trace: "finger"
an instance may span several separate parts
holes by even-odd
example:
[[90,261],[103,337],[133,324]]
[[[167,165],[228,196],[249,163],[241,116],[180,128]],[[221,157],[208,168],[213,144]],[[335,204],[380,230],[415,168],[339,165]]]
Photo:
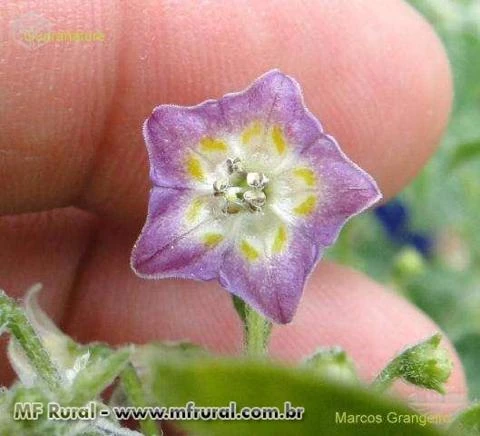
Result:
[[[187,340],[221,353],[240,353],[242,346],[241,327],[228,294],[215,282],[202,283],[180,280],[145,281],[134,277],[128,269],[128,242],[121,242],[119,233],[103,233],[98,242],[69,305],[71,309],[64,317],[66,330],[82,341],[101,340],[116,343],[132,342],[141,343],[154,340]],[[307,285],[305,295],[292,325],[274,327],[272,339],[272,355],[287,361],[298,361],[310,355],[321,345],[341,345],[354,358],[362,377],[370,381],[393,356],[407,346],[423,340],[439,330],[438,326],[406,301],[356,272],[333,264],[323,263],[314,273]],[[414,395],[418,406],[439,412],[451,412],[466,404],[466,387],[462,367],[451,345],[446,341],[455,364],[447,389],[449,393],[444,399],[440,396],[413,389],[404,389],[404,395]]]
[[[39,282],[43,284],[43,290],[40,294],[40,302],[42,307],[46,307],[50,316],[56,321],[61,321],[68,299],[69,292],[74,285],[76,274],[88,250],[95,228],[95,218],[82,211],[71,209],[66,209],[34,214],[0,218],[0,288],[13,298],[21,298],[32,285]],[[6,342],[6,336],[1,338],[4,342],[0,349],[0,385],[7,383],[13,377],[7,361],[4,357],[6,353],[4,346]]]
[[[445,125],[451,101],[451,86],[448,64],[443,49],[427,24],[404,2],[393,0],[372,2],[365,0],[331,2],[325,1],[296,3],[284,1],[195,3],[191,2],[157,3],[122,3],[121,11],[113,3],[103,2],[93,9],[80,2],[62,3],[61,9],[53,0],[36,7],[40,13],[52,20],[59,29],[67,29],[75,23],[76,28],[100,28],[106,35],[105,43],[87,44],[49,43],[36,50],[28,50],[12,41],[7,44],[6,63],[0,82],[4,100],[0,144],[2,164],[0,182],[12,188],[0,193],[1,210],[11,212],[41,209],[75,203],[137,229],[143,219],[148,188],[146,153],[140,131],[141,124],[155,106],[161,103],[194,104],[206,98],[220,97],[224,92],[241,89],[262,72],[276,66],[297,78],[304,88],[307,104],[353,159],[374,175],[386,196],[394,194],[412,178],[432,152]],[[2,23],[4,28],[25,11],[9,5]]]

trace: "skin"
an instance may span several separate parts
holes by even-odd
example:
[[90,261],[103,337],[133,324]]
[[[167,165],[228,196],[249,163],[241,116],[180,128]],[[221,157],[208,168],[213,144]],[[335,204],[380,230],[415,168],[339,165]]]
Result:
[[[276,66],[302,83],[307,105],[353,160],[373,175],[387,199],[399,191],[415,176],[435,150],[447,121],[452,98],[450,69],[443,49],[430,27],[403,1],[385,0],[194,2],[88,2],[51,0],[19,5],[9,2],[1,6],[0,27],[8,38],[1,41],[0,65],[0,214],[7,215],[0,219],[0,286],[19,298],[33,282],[43,282],[42,305],[64,330],[79,341],[102,340],[115,344],[163,339],[189,339],[221,353],[238,353],[241,348],[241,328],[226,293],[217,284],[175,280],[147,281],[136,278],[129,268],[129,253],[145,219],[149,185],[147,157],[140,128],[154,106],[164,103],[192,104],[246,87],[258,75]],[[399,351],[439,330],[423,313],[391,291],[353,270],[324,262],[313,273],[295,319],[290,325],[275,327],[271,347],[272,357],[297,362],[321,345],[342,345],[353,357],[363,378],[369,380]],[[55,30],[97,30],[106,33],[104,43],[52,42],[31,51],[15,41],[9,31],[12,20],[32,10],[55,22]],[[450,344],[455,367],[445,397],[405,386],[397,388],[420,407],[437,412],[453,412],[466,402],[466,386],[462,367]],[[4,360],[0,362],[1,382],[7,383],[12,374]]]

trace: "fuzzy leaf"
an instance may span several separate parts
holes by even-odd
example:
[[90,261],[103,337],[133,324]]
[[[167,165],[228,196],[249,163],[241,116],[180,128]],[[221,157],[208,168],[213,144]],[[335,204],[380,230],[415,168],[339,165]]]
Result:
[[111,351],[107,357],[102,356],[97,358],[94,357],[90,363],[86,365],[84,369],[78,372],[68,393],[72,399],[70,404],[82,405],[98,396],[108,387],[127,365],[131,352],[129,349],[120,349],[115,351]]
[[[328,380],[319,378],[318,374],[307,369],[299,370],[270,365],[264,362],[208,358],[192,360],[174,358],[169,360],[164,358],[152,363],[153,389],[157,402],[169,406],[182,406],[193,400],[197,406],[228,406],[231,401],[237,401],[238,409],[245,406],[276,406],[283,410],[284,402],[289,401],[294,406],[305,408],[304,419],[297,421],[247,421],[243,420],[225,421],[185,421],[181,424],[196,434],[221,435],[273,435],[326,434],[330,436],[351,435],[353,426],[357,435],[402,435],[413,432],[417,435],[438,435],[445,434],[429,425],[401,424],[388,424],[387,419],[388,413],[406,414],[419,417],[405,406],[361,388],[343,384],[339,386]],[[344,423],[335,423],[337,413],[342,416],[344,412],[348,415],[378,415],[381,423],[355,425]]]
[[463,411],[455,418],[450,427],[452,431],[456,434],[460,434],[466,436],[480,436],[480,403],[477,403],[469,408]]

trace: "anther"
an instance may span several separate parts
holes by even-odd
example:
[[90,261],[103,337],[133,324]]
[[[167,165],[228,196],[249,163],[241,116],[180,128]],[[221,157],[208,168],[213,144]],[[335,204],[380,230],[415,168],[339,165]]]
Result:
[[242,192],[243,194],[243,189],[239,187],[232,186],[227,188],[224,194],[227,201],[231,202],[232,203],[241,204],[243,203],[243,199]]
[[269,182],[269,178],[260,172],[246,172],[240,157],[226,159],[223,169],[227,171],[227,174],[217,180],[213,184],[213,194],[217,197],[222,197],[223,204],[221,207],[222,212],[226,214],[232,214],[244,211],[257,212],[262,210],[266,203],[266,195],[263,190]]
[[222,179],[218,180],[216,180],[213,185],[214,195],[220,195],[224,193],[229,187],[229,183],[228,180]]
[[257,211],[261,210],[264,205],[265,205],[266,201],[266,196],[264,192],[262,191],[253,190],[249,190],[243,193],[243,198],[248,205],[249,205],[252,210]]
[[244,172],[244,167],[239,157],[233,159],[229,158],[226,160],[227,170],[229,174],[237,173],[241,173]]
[[248,185],[254,188],[260,189],[265,187],[268,184],[269,180],[263,173],[255,172],[249,172],[246,177],[246,181]]

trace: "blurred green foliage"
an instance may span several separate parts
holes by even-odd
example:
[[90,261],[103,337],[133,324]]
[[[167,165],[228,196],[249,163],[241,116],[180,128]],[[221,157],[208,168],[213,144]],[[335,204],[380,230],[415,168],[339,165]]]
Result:
[[[276,407],[283,412],[285,401],[295,407],[302,406],[305,411],[302,420],[260,421],[239,420],[183,421],[183,426],[195,434],[240,436],[247,435],[283,435],[326,435],[333,436],[368,435],[372,436],[401,435],[412,432],[417,435],[445,436],[454,434],[429,425],[413,424],[418,415],[387,397],[380,397],[354,383],[335,383],[329,378],[323,378],[319,372],[306,367],[301,370],[278,366],[257,360],[205,358],[199,359],[172,357],[165,353],[155,355],[150,363],[152,380],[148,384],[152,385],[153,395],[157,403],[175,407],[193,401],[196,405],[223,407],[233,401],[237,403],[239,412],[242,407]],[[370,417],[368,422],[353,424],[348,420],[356,416]],[[393,425],[391,418],[411,417],[411,424],[400,419]]]
[[[448,130],[437,153],[415,180],[399,196],[410,210],[413,228],[417,231],[430,232],[435,237],[435,252],[433,258],[424,260],[412,253],[412,248],[399,246],[389,240],[372,212],[352,221],[341,234],[338,244],[328,253],[329,257],[358,268],[379,280],[390,285],[409,298],[439,324],[456,346],[467,372],[471,399],[480,399],[480,286],[480,34],[480,0],[410,0],[411,4],[419,10],[434,27],[446,47],[453,70],[455,90],[454,108]],[[424,60],[428,63],[428,52]]]

